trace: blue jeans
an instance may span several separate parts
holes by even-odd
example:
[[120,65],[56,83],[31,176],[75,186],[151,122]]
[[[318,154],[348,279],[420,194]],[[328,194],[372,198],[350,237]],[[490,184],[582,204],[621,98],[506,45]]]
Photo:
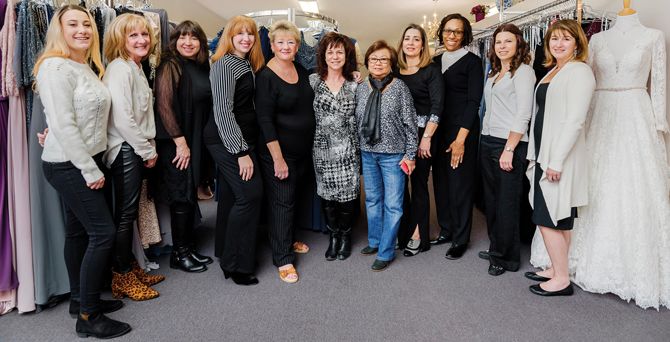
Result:
[[405,176],[399,164],[404,154],[391,154],[368,152],[362,151],[362,160],[366,206],[368,225],[368,243],[370,247],[378,248],[377,260],[390,261],[394,259],[395,254],[394,247],[403,211],[403,204]]

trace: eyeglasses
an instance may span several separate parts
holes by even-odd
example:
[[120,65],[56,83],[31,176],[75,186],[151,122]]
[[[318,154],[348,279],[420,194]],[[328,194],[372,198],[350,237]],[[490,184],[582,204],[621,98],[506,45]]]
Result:
[[456,37],[462,37],[464,33],[465,32],[461,30],[457,30],[445,29],[442,31],[444,35],[449,36],[453,34]]
[[369,63],[372,64],[381,63],[379,64],[385,65],[389,63],[390,59],[391,58],[376,58],[372,57],[368,59]]

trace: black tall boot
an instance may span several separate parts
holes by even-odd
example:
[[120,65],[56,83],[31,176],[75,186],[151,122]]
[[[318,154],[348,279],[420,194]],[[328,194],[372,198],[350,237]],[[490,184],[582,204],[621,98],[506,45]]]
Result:
[[192,272],[194,273],[206,271],[207,267],[192,257],[190,250],[186,241],[186,236],[189,226],[193,224],[191,213],[193,211],[188,208],[189,204],[182,204],[171,208],[171,221],[173,244],[173,249],[170,261],[170,267],[188,272]]
[[337,259],[344,260],[348,258],[351,254],[351,233],[353,225],[354,213],[353,206],[355,202],[340,203],[338,219],[339,230],[341,235],[341,242],[337,252]]
[[329,244],[325,254],[326,260],[331,261],[337,259],[338,250],[340,243],[340,235],[336,211],[338,210],[334,202],[323,200],[323,208],[326,220],[327,228],[330,231]]

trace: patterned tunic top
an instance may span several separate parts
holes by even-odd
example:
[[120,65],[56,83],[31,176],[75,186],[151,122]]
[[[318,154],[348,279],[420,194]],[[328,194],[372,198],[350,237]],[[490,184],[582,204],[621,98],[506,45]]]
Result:
[[[360,136],[360,149],[367,152],[396,154],[397,153],[404,153],[404,158],[411,160],[415,159],[418,144],[417,139],[418,132],[416,111],[413,104],[413,100],[410,91],[403,81],[396,78],[382,91],[381,104],[381,141],[373,145],[369,144],[364,137]],[[361,132],[367,101],[372,89],[368,79],[357,88],[356,95],[356,104],[357,130]]]
[[356,103],[355,99],[357,83],[346,81],[337,94],[333,94],[323,80],[316,74],[312,74],[309,78],[315,94],[314,107],[316,122],[316,129],[313,148],[313,159],[317,184],[317,194],[325,200],[344,202],[356,199],[360,191],[359,173],[360,167],[360,161],[355,113]]

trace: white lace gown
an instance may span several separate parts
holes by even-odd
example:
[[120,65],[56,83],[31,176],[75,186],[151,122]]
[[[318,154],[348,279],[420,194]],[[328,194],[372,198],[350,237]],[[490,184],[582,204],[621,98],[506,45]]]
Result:
[[[667,159],[664,136],[668,131],[665,108],[666,67],[665,42],[661,31],[643,27],[635,17],[627,18],[621,17],[615,27],[592,37],[589,50],[589,62],[596,76],[597,85],[587,126],[587,146],[590,158],[589,205],[580,209],[572,235],[569,262],[573,281],[586,291],[598,293],[612,293],[643,308],[665,306],[670,308],[670,169]],[[540,233],[536,232],[532,245],[531,264],[544,268],[550,264]],[[614,45],[626,40],[633,41],[631,45],[619,50]],[[635,37],[625,36],[633,32]]]

